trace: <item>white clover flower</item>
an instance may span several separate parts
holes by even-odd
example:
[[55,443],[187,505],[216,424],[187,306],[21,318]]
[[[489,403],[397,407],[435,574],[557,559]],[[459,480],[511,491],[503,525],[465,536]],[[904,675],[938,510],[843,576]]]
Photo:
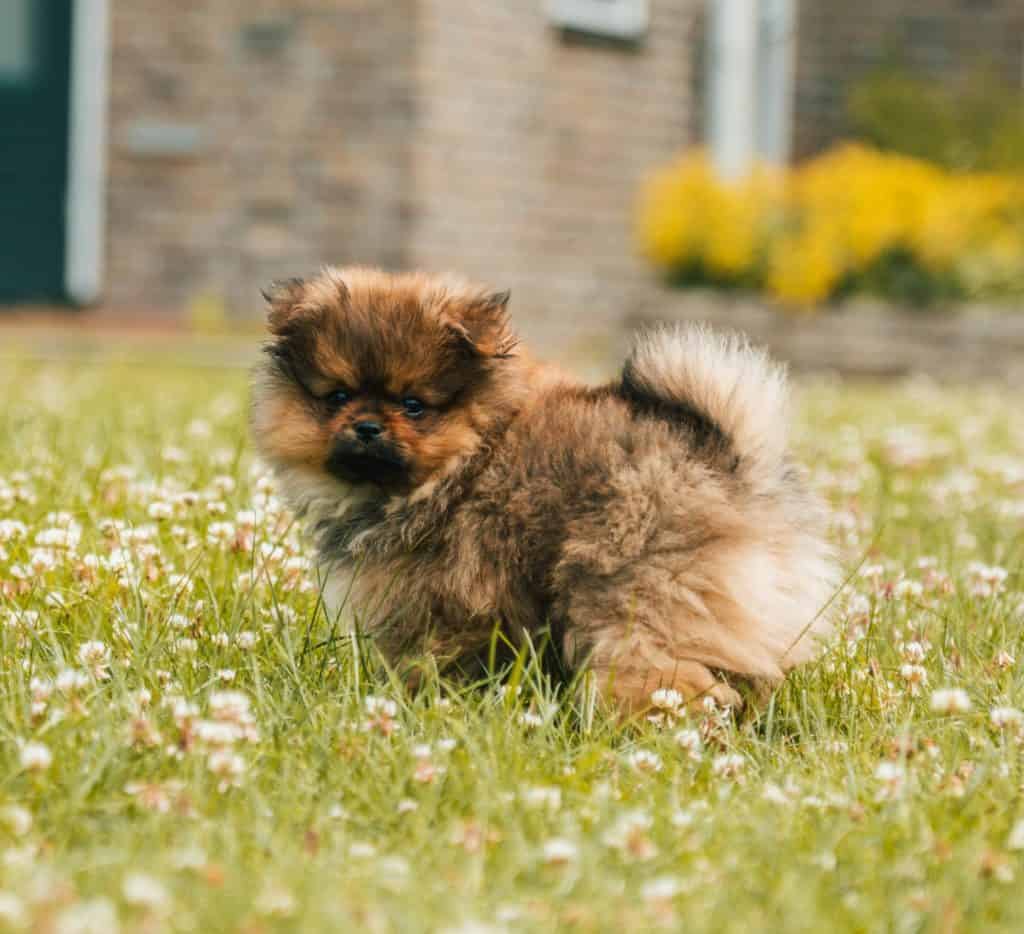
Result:
[[670,816],[670,823],[675,827],[682,829],[688,828],[693,825],[695,818],[694,812],[681,809],[674,809]]
[[647,901],[668,901],[679,895],[683,890],[683,885],[678,878],[670,876],[661,876],[648,881],[641,888],[641,897]]
[[787,805],[791,803],[791,799],[784,789],[774,783],[769,783],[765,785],[761,795],[762,799],[776,805]]
[[998,729],[1008,728],[1018,732],[1024,727],[1024,712],[1016,708],[1004,706],[992,707],[989,714],[991,724]]
[[691,759],[696,761],[701,758],[703,750],[703,745],[700,733],[695,729],[684,729],[679,731],[673,736],[676,743],[687,755]]
[[914,664],[919,664],[925,659],[926,651],[923,645],[917,641],[912,641],[905,644],[902,649],[902,653],[907,662]]
[[77,659],[93,676],[101,679],[107,677],[111,655],[110,650],[105,643],[99,640],[91,640],[80,644],[77,654]]
[[64,668],[57,673],[55,680],[56,689],[63,694],[70,696],[85,690],[90,686],[91,682],[86,673],[76,669]]
[[556,811],[561,807],[562,799],[561,789],[557,787],[545,786],[533,786],[520,791],[520,798],[527,807]]
[[623,812],[611,827],[603,834],[601,839],[605,846],[620,851],[623,855],[640,860],[650,859],[657,855],[657,849],[647,836],[647,832],[654,823],[648,812],[637,810]]
[[258,636],[255,632],[248,630],[243,630],[238,633],[235,638],[235,642],[240,649],[249,650],[255,646],[258,640]]
[[246,770],[245,760],[239,755],[228,750],[216,749],[209,754],[207,761],[207,766],[211,773],[220,779],[219,790],[224,791],[228,788],[239,783]]
[[652,706],[660,710],[671,712],[676,712],[684,705],[684,698],[680,692],[671,688],[659,688],[651,693],[650,698]]
[[205,720],[200,720],[195,723],[194,728],[196,738],[201,742],[207,745],[220,748],[233,746],[242,737],[237,724]]
[[36,741],[30,741],[22,745],[20,752],[20,762],[22,769],[31,772],[43,772],[50,768],[53,758],[50,749],[43,743]]
[[14,836],[21,837],[28,833],[31,829],[33,822],[32,814],[28,809],[20,805],[13,804],[5,807],[0,811],[0,821]]
[[462,922],[456,926],[451,926],[440,930],[439,934],[507,934],[507,928],[486,922],[471,919]]
[[627,756],[627,762],[630,766],[638,771],[649,773],[656,773],[662,770],[663,765],[661,757],[652,751],[640,749],[632,752]]
[[35,537],[35,543],[43,548],[72,550],[76,548],[81,538],[81,527],[76,524],[72,524],[64,528],[49,528],[39,531]]
[[1015,666],[1016,660],[1014,656],[1005,650],[1001,650],[993,659],[993,663],[995,667],[1001,670],[1006,670]]
[[878,794],[879,801],[898,796],[902,790],[906,779],[906,771],[903,764],[886,760],[879,763],[874,772],[874,777],[881,785]]
[[405,814],[413,812],[419,808],[419,804],[414,799],[404,798],[397,803],[396,809],[399,814]]
[[174,644],[174,651],[179,654],[188,656],[197,654],[199,648],[197,640],[190,638],[179,638]]
[[174,868],[180,871],[199,871],[208,865],[208,856],[202,848],[196,845],[190,845],[174,853],[171,861]]
[[918,695],[927,683],[928,679],[928,675],[927,671],[923,666],[916,664],[903,664],[900,669],[900,676],[907,683],[910,694],[914,696]]
[[134,872],[127,875],[122,882],[122,896],[128,904],[154,912],[160,912],[166,910],[170,903],[170,896],[164,884],[155,878],[146,874],[138,872]]
[[171,503],[162,501],[154,501],[148,506],[147,511],[148,516],[153,519],[162,521],[172,518],[174,513],[173,505]]
[[55,689],[55,685],[53,680],[48,678],[32,677],[29,686],[32,698],[35,702],[44,704],[50,700]]
[[231,683],[235,681],[236,677],[236,671],[233,669],[219,669],[216,674],[218,680],[224,683]]
[[57,591],[50,591],[45,596],[44,601],[47,606],[58,610],[67,608],[68,604],[64,595]]
[[957,688],[943,688],[933,692],[931,697],[930,706],[933,711],[944,714],[954,714],[970,712],[972,706],[970,698],[965,690]]
[[162,459],[168,463],[173,464],[185,464],[188,460],[188,453],[179,447],[172,445],[166,445],[161,452]]
[[200,712],[198,706],[181,697],[168,695],[164,697],[163,705],[170,708],[175,724],[180,728],[198,718]]
[[922,583],[918,581],[907,579],[901,579],[894,585],[893,592],[896,597],[902,599],[915,599],[920,598],[923,594],[924,588]]
[[195,418],[190,421],[186,427],[186,432],[189,437],[195,440],[206,440],[210,438],[212,434],[212,426],[207,420],[199,418]]
[[27,527],[24,522],[18,520],[8,519],[0,519],[0,542],[7,542],[27,537],[28,531]]
[[22,929],[28,927],[29,915],[22,900],[15,894],[0,890],[0,927],[12,929]]
[[968,564],[967,573],[970,594],[982,598],[990,597],[1002,593],[1008,574],[1007,569],[1000,566],[987,565],[977,561],[973,561]]
[[256,899],[255,908],[260,914],[271,917],[284,918],[291,916],[295,912],[297,905],[295,898],[288,890],[278,887],[273,887],[265,891]]
[[398,712],[398,705],[393,699],[370,695],[364,697],[364,708],[368,714],[394,718]]
[[234,491],[236,487],[236,480],[230,475],[223,474],[214,477],[211,482],[211,486],[222,495],[228,495]]
[[1013,825],[1006,844],[1007,849],[1012,850],[1024,850],[1024,820],[1019,820]]
[[58,565],[58,560],[53,551],[46,549],[37,549],[31,551],[29,557],[29,564],[33,572],[39,576],[54,570]]
[[229,522],[211,522],[207,529],[207,542],[212,545],[221,545],[235,541],[237,534],[237,530],[233,523]]
[[385,886],[393,888],[401,888],[407,880],[410,874],[410,865],[403,857],[393,855],[384,857],[377,862],[376,867],[377,876]]
[[715,775],[719,777],[730,778],[739,778],[743,771],[745,764],[745,760],[742,755],[734,753],[724,753],[715,757],[712,761],[712,770]]
[[446,772],[445,767],[435,764],[430,758],[419,758],[414,769],[412,777],[414,781],[420,784],[431,784]]
[[564,838],[553,838],[544,842],[542,849],[542,856],[543,862],[549,865],[564,865],[577,861],[579,854],[579,848],[574,842]]
[[219,691],[211,693],[209,700],[209,704],[212,717],[217,720],[238,723],[249,723],[251,716],[251,701],[247,694],[240,691]]

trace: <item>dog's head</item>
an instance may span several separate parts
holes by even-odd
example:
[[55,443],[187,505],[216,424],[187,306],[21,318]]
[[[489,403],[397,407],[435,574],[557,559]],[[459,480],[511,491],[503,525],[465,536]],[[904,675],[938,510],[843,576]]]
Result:
[[509,409],[514,391],[509,384],[510,362],[517,346],[506,317],[508,294],[491,292],[460,282],[417,274],[391,275],[373,269],[327,269],[308,281],[296,279],[273,283],[265,292],[271,340],[255,383],[253,425],[259,451],[277,465],[321,473],[349,484],[370,484],[390,493],[406,493],[439,476],[475,450],[488,426]]

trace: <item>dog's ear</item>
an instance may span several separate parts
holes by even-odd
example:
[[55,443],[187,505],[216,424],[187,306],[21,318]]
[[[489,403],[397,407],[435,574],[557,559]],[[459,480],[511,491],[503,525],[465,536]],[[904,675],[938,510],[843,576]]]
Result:
[[480,357],[499,358],[511,356],[518,342],[511,330],[507,308],[511,292],[504,291],[483,294],[465,300],[456,307],[452,328],[465,348],[474,355]]
[[305,291],[305,281],[300,278],[273,280],[267,287],[260,291],[268,305],[268,328],[274,334],[280,334],[296,311],[299,304],[303,299]]

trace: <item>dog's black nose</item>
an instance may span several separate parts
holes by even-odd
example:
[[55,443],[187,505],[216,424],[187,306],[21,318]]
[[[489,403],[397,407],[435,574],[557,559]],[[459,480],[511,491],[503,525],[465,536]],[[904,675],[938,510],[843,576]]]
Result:
[[374,440],[382,434],[382,426],[377,421],[360,421],[355,424],[355,431],[360,441],[369,442]]

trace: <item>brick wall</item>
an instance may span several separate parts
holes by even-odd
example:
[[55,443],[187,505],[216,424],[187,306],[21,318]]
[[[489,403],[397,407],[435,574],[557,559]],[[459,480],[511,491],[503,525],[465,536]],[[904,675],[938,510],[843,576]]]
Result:
[[457,0],[322,0],[239,3],[227,0],[172,5],[161,0],[114,0],[108,298],[112,305],[179,308],[200,293],[222,294],[234,309],[251,310],[258,282],[332,260],[451,269],[513,287],[518,308],[616,308],[647,273],[633,252],[633,207],[640,178],[691,140],[693,68],[699,0],[653,0],[650,37],[636,47],[564,38],[550,27],[540,2]]
[[113,305],[178,309],[203,292],[223,296],[233,308],[259,314],[258,284],[273,277],[316,268],[324,261],[353,259],[398,266],[406,262],[405,232],[412,207],[409,169],[415,0],[308,0],[302,3],[212,0],[202,3],[169,3],[164,0],[115,0],[113,5],[107,299]]
[[622,311],[638,281],[650,276],[634,253],[633,216],[637,188],[643,175],[691,142],[692,86],[698,0],[653,0],[649,36],[637,47],[588,42],[561,35],[549,27],[541,3],[425,1],[421,3],[417,82],[418,127],[412,160],[417,208],[412,230],[411,259],[428,268],[452,268],[512,288],[514,305],[523,315],[542,315],[546,325],[579,323],[578,311],[591,316]]
[[[548,326],[574,327],[578,316],[628,315],[651,280],[633,245],[633,214],[638,183],[649,170],[700,138],[703,0],[651,0],[650,35],[635,47],[563,37],[549,26],[541,0],[209,0],[174,4],[161,0],[113,0],[107,302],[120,307],[179,309],[200,294],[221,295],[240,313],[258,314],[257,284],[276,276],[310,270],[327,261],[454,269],[513,289],[516,308]],[[1024,64],[1024,2],[1011,0],[800,0],[795,120],[797,155],[814,152],[843,132],[846,87],[894,51],[937,80],[954,77],[975,62],[990,62],[1018,81]]]
[[800,156],[814,153],[842,134],[846,127],[846,96],[849,85],[894,57],[908,68],[939,81],[955,81],[979,66],[996,68],[1011,84],[1020,85],[1024,68],[1024,4],[1019,0],[802,0],[799,6],[795,112],[795,155]]

